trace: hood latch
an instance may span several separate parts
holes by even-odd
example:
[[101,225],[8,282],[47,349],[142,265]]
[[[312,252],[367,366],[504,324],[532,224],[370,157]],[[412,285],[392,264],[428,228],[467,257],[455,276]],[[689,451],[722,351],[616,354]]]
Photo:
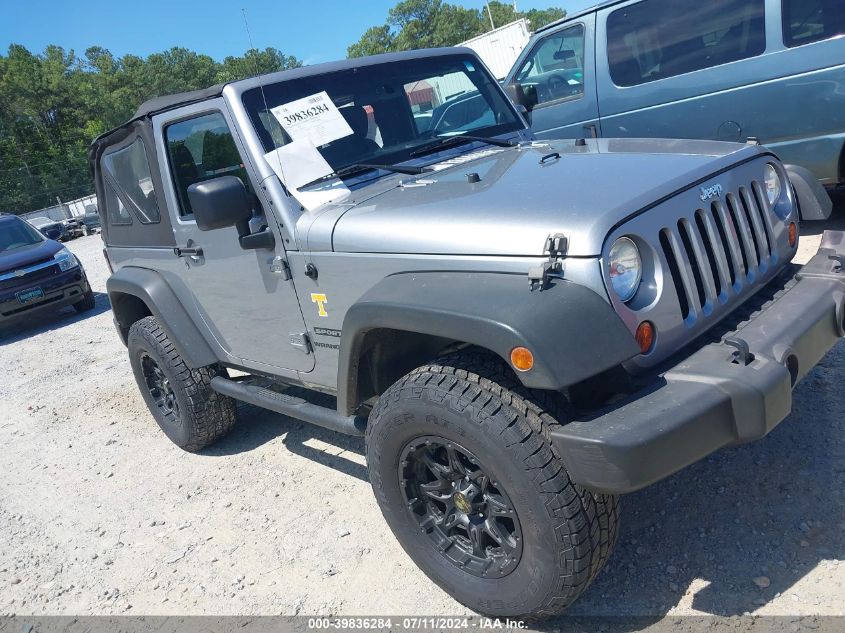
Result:
[[550,276],[554,275],[563,276],[563,257],[565,256],[568,246],[568,240],[565,235],[558,233],[547,238],[544,247],[544,252],[548,252],[550,258],[538,266],[532,267],[528,273],[530,288],[532,291],[536,288],[542,291],[547,285]]

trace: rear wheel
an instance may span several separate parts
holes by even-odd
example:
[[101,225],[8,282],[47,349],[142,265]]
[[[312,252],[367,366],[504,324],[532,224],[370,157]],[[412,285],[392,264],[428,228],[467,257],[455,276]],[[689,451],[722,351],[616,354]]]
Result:
[[128,338],[130,361],[137,384],[149,409],[160,427],[171,441],[184,450],[191,452],[199,451],[224,435],[233,427],[236,420],[236,408],[234,399],[215,392],[210,385],[212,378],[218,375],[225,375],[225,370],[216,365],[195,369],[189,368],[179,354],[155,317],[150,316],[139,320],[131,326]]
[[382,395],[371,416],[367,431],[367,456],[371,482],[380,508],[397,539],[416,564],[433,580],[456,599],[476,611],[495,616],[546,617],[560,612],[577,599],[606,562],[618,534],[618,497],[592,494],[571,481],[549,440],[550,429],[563,415],[554,396],[524,390],[508,367],[486,354],[464,352],[440,359],[436,364],[421,367],[398,381]]

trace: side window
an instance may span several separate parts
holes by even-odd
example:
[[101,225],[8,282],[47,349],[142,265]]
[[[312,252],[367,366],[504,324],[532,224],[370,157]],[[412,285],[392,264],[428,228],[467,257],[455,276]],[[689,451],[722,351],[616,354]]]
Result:
[[108,213],[114,224],[131,224],[131,217],[124,205],[129,204],[132,212],[141,223],[148,224],[158,223],[161,219],[144,144],[141,138],[137,138],[132,144],[122,149],[104,155],[103,164],[108,175],[105,185],[108,200],[107,205]]
[[250,183],[240,155],[225,119],[221,113],[214,112],[168,125],[164,131],[170,168],[180,208],[180,216],[185,217],[194,215],[187,195],[188,188],[193,184],[226,175],[238,176],[251,193]]
[[553,34],[540,41],[523,63],[515,77],[517,82],[532,104],[541,104],[562,99],[581,96],[584,92],[584,48],[585,34],[583,25],[579,24]]
[[616,85],[624,87],[638,85],[760,55],[765,51],[765,0],[645,0],[617,10],[610,14],[607,22],[608,56],[611,77]]
[[784,42],[789,48],[830,38],[838,35],[845,34],[845,8],[840,0],[783,0],[783,22]]

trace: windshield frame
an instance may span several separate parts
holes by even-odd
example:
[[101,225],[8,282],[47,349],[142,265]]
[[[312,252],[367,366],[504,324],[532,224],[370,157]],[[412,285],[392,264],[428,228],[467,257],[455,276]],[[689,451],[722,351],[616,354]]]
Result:
[[[458,51],[427,56],[415,55],[394,56],[390,59],[369,62],[354,59],[342,64],[331,64],[321,73],[317,67],[313,72],[288,71],[276,81],[258,83],[244,88],[238,96],[247,120],[256,136],[263,154],[285,145],[277,145],[278,132],[274,135],[269,127],[282,126],[274,120],[267,123],[267,109],[325,90],[340,109],[350,102],[356,107],[366,107],[366,95],[359,104],[359,92],[333,94],[332,87],[342,78],[344,82],[350,82],[349,75],[369,73],[393,77],[384,87],[393,85],[395,95],[397,86],[419,82],[427,72],[433,77],[444,76],[466,67],[465,76],[475,86],[478,93],[488,104],[484,117],[491,115],[495,122],[491,125],[483,125],[447,132],[444,136],[513,136],[529,130],[524,119],[498,83],[475,55],[469,52]],[[424,132],[417,128],[408,130],[413,134],[399,143],[386,143],[377,150],[346,156],[344,161],[326,160],[335,172],[357,163],[376,163],[388,165],[421,164],[431,163],[433,159],[412,157],[411,153],[445,137],[435,131]],[[364,185],[391,173],[382,171],[377,174],[355,174],[342,178],[358,185]],[[380,88],[377,81],[367,82],[361,92]],[[468,150],[462,146],[447,148],[457,153]],[[466,98],[466,94],[455,95],[456,103]],[[438,108],[450,103],[453,99],[444,98]],[[408,101],[408,114],[413,116],[413,104]],[[402,75],[404,66],[408,66],[407,79]],[[474,147],[478,143],[467,143],[467,147]]]
[[6,219],[0,223],[0,232],[4,232],[4,225],[14,226],[16,224],[33,240],[28,243],[24,244],[13,249],[5,248],[0,247],[0,255],[6,254],[14,251],[18,249],[36,245],[49,239],[44,235],[35,227],[28,222],[14,215],[11,220]]

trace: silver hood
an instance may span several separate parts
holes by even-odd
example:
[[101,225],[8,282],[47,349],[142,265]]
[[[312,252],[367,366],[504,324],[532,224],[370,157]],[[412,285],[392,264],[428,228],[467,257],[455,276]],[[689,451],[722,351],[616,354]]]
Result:
[[[330,245],[336,252],[528,256],[541,255],[545,239],[549,234],[564,233],[569,239],[568,256],[590,257],[600,255],[606,234],[620,221],[681,190],[701,182],[743,160],[757,156],[766,150],[756,146],[703,141],[647,139],[596,139],[579,148],[573,140],[555,141],[518,148],[500,148],[484,146],[435,166],[438,171],[418,177],[396,175],[354,192],[352,199],[328,211],[322,219],[311,223],[308,248],[315,251]],[[481,180],[472,183],[466,175],[476,173]]]

